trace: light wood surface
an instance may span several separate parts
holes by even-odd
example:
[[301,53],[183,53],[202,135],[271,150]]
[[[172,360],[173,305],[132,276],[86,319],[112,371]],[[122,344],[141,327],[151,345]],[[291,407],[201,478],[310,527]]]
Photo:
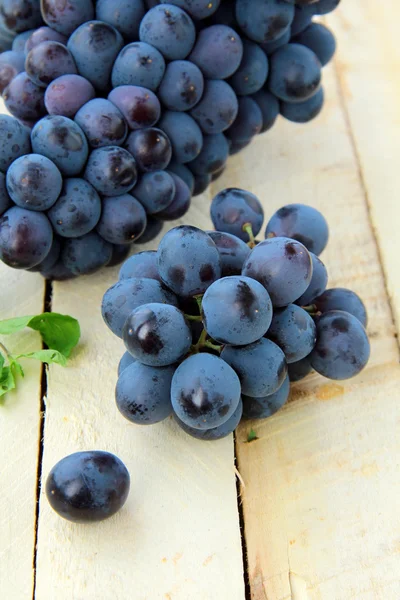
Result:
[[[341,9],[327,20],[338,37],[339,52],[334,64],[324,70],[327,104],[319,119],[304,127],[280,120],[277,126],[231,160],[225,174],[203,195],[195,199],[184,222],[210,228],[208,213],[211,196],[226,186],[239,186],[253,191],[263,202],[267,219],[280,205],[300,201],[318,207],[328,218],[332,239],[322,257],[330,273],[330,284],[353,288],[367,303],[372,350],[370,365],[360,376],[348,382],[334,383],[314,375],[294,387],[290,403],[271,420],[243,423],[237,432],[235,446],[232,438],[214,443],[201,443],[182,434],[171,422],[145,428],[132,426],[118,414],[112,397],[122,345],[104,326],[98,309],[103,292],[117,279],[117,268],[53,287],[52,310],[77,316],[83,331],[82,342],[68,368],[51,367],[48,378],[43,464],[43,481],[56,460],[79,449],[106,449],[120,456],[132,474],[131,494],[124,510],[103,524],[86,527],[65,523],[51,511],[42,492],[40,499],[35,599],[40,600],[351,600],[400,600],[399,425],[399,351],[394,320],[400,316],[399,239],[400,212],[398,207],[400,126],[398,100],[400,85],[400,52],[398,45],[399,5],[392,1],[385,12],[372,0],[343,0]],[[33,364],[34,373],[0,409],[0,434],[3,448],[0,475],[0,599],[21,600],[32,597],[40,385],[40,368]],[[43,283],[38,276],[1,268],[0,317],[38,312],[42,309]],[[235,463],[243,479],[239,502],[245,525],[244,536],[240,535]],[[244,585],[242,547],[245,546],[249,589]],[[245,441],[251,426],[259,438],[250,444]]]

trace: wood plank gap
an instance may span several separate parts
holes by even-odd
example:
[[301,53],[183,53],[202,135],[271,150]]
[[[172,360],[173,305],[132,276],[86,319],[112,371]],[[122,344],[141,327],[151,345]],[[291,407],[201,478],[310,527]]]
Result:
[[[32,600],[35,600],[36,594],[36,578],[37,556],[38,533],[39,525],[40,504],[42,469],[44,449],[44,432],[46,413],[46,404],[45,400],[47,396],[48,386],[48,378],[46,365],[42,364],[41,378],[40,403],[39,437],[38,450],[36,489],[36,504],[35,511],[34,534],[33,569],[33,583]],[[53,286],[52,281],[46,279],[45,283],[43,307],[43,312],[52,312],[52,298]],[[47,349],[46,344],[42,343],[42,348]]]
[[[388,301],[392,323],[395,331],[398,330],[391,296],[389,290],[386,271],[385,271],[382,253],[378,240],[377,233],[373,222],[371,204],[362,166],[361,159],[352,127],[349,113],[345,99],[341,77],[340,70],[337,59],[333,60],[333,70],[336,82],[338,95],[341,108],[348,133],[350,142],[355,159],[358,177],[360,182],[361,188],[365,201],[368,215],[368,219],[376,248],[380,267],[383,279],[385,291]],[[400,341],[396,332],[394,336],[396,340],[400,358]]]
[[[238,512],[242,551],[243,563],[244,590],[245,594],[245,600],[252,600],[251,591],[250,580],[249,565],[247,549],[247,544],[245,534],[245,522],[244,513],[241,495],[241,482],[238,476],[236,478],[237,502]],[[234,432],[234,460],[237,467],[240,467],[237,449],[238,442],[236,432]]]

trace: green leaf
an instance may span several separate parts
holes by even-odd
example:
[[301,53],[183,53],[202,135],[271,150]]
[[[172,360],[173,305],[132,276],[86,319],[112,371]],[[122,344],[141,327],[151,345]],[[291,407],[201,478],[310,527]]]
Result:
[[22,367],[20,363],[17,361],[18,357],[9,357],[10,363],[10,367],[12,372],[14,376],[15,379],[18,375],[22,377],[24,377],[24,372]]
[[0,334],[5,335],[12,334],[17,332],[27,327],[29,323],[34,317],[30,316],[24,317],[19,317],[0,321]]
[[248,434],[247,438],[247,442],[250,443],[258,439],[259,439],[254,430],[251,428]]
[[3,367],[0,376],[0,397],[4,396],[8,392],[16,388],[15,378],[10,367]]
[[38,360],[44,363],[50,364],[54,363],[62,366],[66,366],[67,362],[67,358],[62,354],[56,350],[48,349],[50,350],[42,350],[34,352],[19,355],[15,358],[19,359],[23,358],[34,359]]
[[72,351],[79,341],[80,337],[80,327],[77,320],[67,315],[63,315],[56,313],[45,313],[32,318],[28,323],[28,327],[40,332],[43,340],[48,347],[57,351],[68,358]]

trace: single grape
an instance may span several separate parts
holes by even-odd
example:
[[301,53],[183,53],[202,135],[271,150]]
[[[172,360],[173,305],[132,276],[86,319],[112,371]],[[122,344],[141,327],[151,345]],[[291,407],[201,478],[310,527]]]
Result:
[[321,65],[316,55],[308,48],[299,44],[291,43],[277,50],[270,58],[270,73],[268,81],[269,90],[280,99],[286,102],[302,102],[310,98],[317,93],[321,82]]
[[243,56],[240,65],[229,81],[230,84],[237,95],[246,95],[253,94],[260,90],[264,85],[267,79],[269,67],[267,56],[263,50],[255,43],[248,40],[243,40]]
[[238,113],[236,119],[226,132],[226,136],[235,143],[242,143],[250,139],[261,132],[263,125],[263,116],[261,110],[256,102],[251,98],[247,96],[238,98]]
[[198,103],[202,96],[204,89],[204,80],[203,75],[199,68],[192,62],[185,60],[177,60],[169,63],[164,74],[158,93],[161,102],[169,109],[173,111],[185,111],[191,109]]
[[268,293],[260,283],[252,279],[241,276],[233,276],[220,279],[213,283],[205,292],[202,303],[202,318],[204,326],[209,336],[220,343],[241,346],[255,342],[264,336],[270,326],[272,317],[272,305]]
[[128,134],[128,126],[122,114],[116,106],[108,100],[101,98],[96,98],[83,105],[76,114],[75,121],[82,129],[86,136],[91,147],[96,148],[106,146],[121,146],[124,142]]
[[316,94],[304,102],[291,103],[287,102],[281,102],[280,107],[280,112],[283,117],[292,122],[299,123],[306,123],[317,117],[320,113],[323,107],[324,101],[324,93],[323,88],[320,88]]
[[364,304],[359,296],[352,291],[344,288],[332,288],[326,290],[319,296],[312,301],[316,310],[324,314],[330,311],[344,311],[349,313],[358,319],[365,328],[367,324],[367,312]]
[[146,172],[162,170],[168,167],[172,154],[172,148],[171,143],[167,135],[161,130],[157,128],[147,128],[131,132],[128,138],[125,146],[134,158],[140,170]]
[[229,144],[224,134],[220,133],[221,134],[204,135],[202,149],[199,155],[187,165],[195,175],[211,174],[217,171],[223,166],[225,165],[229,155]]
[[149,303],[135,309],[126,320],[123,331],[123,340],[128,351],[140,362],[149,366],[160,367],[172,365],[181,360],[189,351],[192,341],[190,328],[182,312],[174,306],[156,303]]
[[130,278],[118,282],[106,291],[103,298],[101,310],[103,318],[106,324],[116,336],[122,338],[123,328],[127,318],[134,309],[148,303],[160,303],[177,305],[177,299],[172,293],[164,289],[159,282],[148,278]]
[[203,231],[195,227],[183,225],[174,228],[165,234],[159,245],[158,252],[158,267],[161,279],[173,292],[186,297],[204,293],[209,286],[221,276],[221,269],[219,253],[212,239]]
[[[211,181],[213,182],[217,180],[223,174],[226,169],[226,164],[223,164],[221,167],[212,173]],[[230,148],[230,145],[228,140],[228,148]]]
[[145,8],[143,0],[112,0],[112,3],[108,0],[96,0],[96,18],[113,26],[121,33],[126,40],[137,40],[138,38],[140,23],[145,14]]
[[288,372],[289,378],[291,382],[295,382],[299,381],[303,379],[312,371],[312,367],[310,361],[310,357],[308,356],[299,361],[289,364],[288,365]]
[[273,41],[280,37],[290,26],[294,16],[294,6],[286,1],[278,0],[270,0],[266,2],[263,0],[236,0],[236,18],[239,25],[248,38],[257,42],[264,42]]
[[34,267],[43,261],[49,252],[52,245],[53,237],[53,230],[47,217],[42,213],[28,210],[15,206],[5,212],[0,218],[0,259],[9,266],[18,269],[28,269]]
[[194,183],[193,196],[197,196],[205,192],[208,187],[211,183],[211,174],[207,173],[206,173],[199,175],[200,174],[195,175]]
[[249,235],[242,229],[245,224],[250,223],[254,236],[257,236],[262,226],[264,218],[264,212],[260,202],[256,196],[250,192],[236,188],[227,188],[216,195],[212,201],[210,212],[212,221],[216,230],[232,234],[246,242],[249,240]]
[[255,279],[261,283],[267,290],[275,307],[282,307],[294,302],[305,292],[311,282],[312,272],[312,261],[308,250],[300,243],[292,239],[281,237],[266,240],[258,244],[252,251],[244,265],[242,274]]
[[269,395],[277,391],[282,384],[287,374],[287,366],[284,353],[278,346],[268,339],[262,338],[252,344],[240,347],[230,346],[225,346],[221,354],[221,358],[229,364],[235,370],[239,377],[243,394],[249,396],[259,398]]
[[272,321],[266,336],[281,348],[285,355],[287,363],[296,362],[309,355],[315,346],[316,340],[316,326],[311,316],[304,310],[300,307],[294,304],[290,304],[282,309],[275,310]]
[[241,390],[239,378],[231,367],[220,358],[206,353],[200,353],[189,357],[179,365],[172,379],[171,392],[171,399],[174,412],[182,422],[191,427],[203,430],[218,427],[229,420],[237,408],[240,401]]
[[262,117],[262,125],[260,133],[268,131],[275,124],[276,120],[279,115],[280,109],[279,102],[275,96],[266,90],[264,88],[250,97],[257,103],[261,111]]
[[174,374],[175,369],[171,366],[160,368],[144,365],[139,362],[135,362],[123,370],[119,377],[115,392],[117,408],[125,418],[134,423],[140,425],[151,425],[162,421],[171,415],[172,409],[170,395],[171,382]]
[[153,126],[157,123],[160,117],[161,111],[160,103],[157,97],[152,91],[142,87],[136,86],[120,86],[111,91],[108,98],[111,102],[117,106],[124,116],[127,121],[130,128],[134,130]]
[[243,45],[240,36],[232,29],[224,25],[213,25],[203,29],[198,33],[195,45],[188,59],[200,68],[204,76],[209,79],[225,79],[231,76],[239,68],[243,55]]
[[176,161],[180,163],[187,163],[193,160],[200,154],[203,144],[203,136],[199,126],[191,116],[183,112],[169,111],[165,111],[159,123],[160,128],[165,132],[169,139],[172,147],[173,156]]
[[242,271],[243,265],[251,251],[247,244],[239,238],[229,233],[214,231],[207,231],[207,233],[213,240],[219,252],[221,263],[221,276],[225,277],[233,275],[240,275]]
[[89,80],[95,88],[101,91],[106,91],[110,88],[111,74],[115,60],[124,44],[122,36],[115,28],[108,24],[100,21],[87,21],[74,31],[68,41],[68,48],[73,56],[80,75]]
[[[26,48],[26,43],[35,30],[36,29],[30,29],[20,33],[14,37],[12,41],[12,45],[11,50],[17,52],[22,52],[26,55],[25,46]],[[1,14],[0,16],[0,32],[1,30]]]
[[197,21],[200,20],[205,19],[213,14],[217,9],[220,3],[220,0],[174,0],[170,3],[181,8]]
[[7,210],[12,206],[12,201],[8,193],[8,192],[6,184],[6,176],[0,170],[0,216]]
[[336,41],[334,36],[330,30],[321,23],[312,23],[294,39],[295,43],[301,44],[307,47],[315,53],[323,67],[328,64],[335,54],[336,46]]
[[310,252],[313,266],[313,271],[311,280],[309,286],[305,292],[295,303],[301,306],[306,306],[313,302],[315,298],[321,295],[325,291],[328,281],[328,275],[326,267],[316,255]]
[[46,88],[51,82],[61,76],[69,74],[77,74],[76,66],[73,58],[70,52],[66,46],[58,42],[52,41],[46,41],[32,49],[28,54],[26,58],[25,67],[26,73],[33,83],[40,87]]
[[218,80],[207,80],[205,83],[204,91],[201,101],[189,112],[192,116],[199,124],[203,132],[210,134],[222,133],[232,125],[236,118],[238,111],[238,101],[236,95],[231,87],[226,81]]
[[125,85],[140,86],[151,90],[156,91],[163,79],[165,68],[165,61],[162,55],[156,48],[144,42],[135,42],[124,47],[119,54],[114,64],[112,72],[112,87],[116,87]]
[[136,360],[130,353],[126,351],[123,355],[119,363],[118,368],[118,376],[120,376],[125,369],[136,362]]
[[84,177],[100,194],[108,196],[117,196],[125,194],[131,190],[135,186],[137,179],[137,169],[136,162],[131,153],[124,149],[118,146],[108,146],[93,150],[90,155],[85,170]]
[[66,45],[68,39],[67,36],[60,33],[51,28],[46,26],[42,26],[37,29],[33,30],[26,42],[23,51],[27,54],[34,48],[43,42],[50,41],[58,42],[62,44]]
[[131,249],[131,245],[123,244],[112,244],[112,255],[110,260],[105,267],[112,267],[117,266],[121,264],[126,260],[130,253]]
[[165,209],[157,213],[156,218],[165,221],[170,221],[179,219],[185,215],[189,209],[191,201],[191,194],[190,190],[184,181],[178,176],[171,172],[169,172],[173,179],[175,184],[175,194],[172,203]]
[[6,107],[11,114],[17,118],[24,121],[36,121],[42,117],[46,112],[44,101],[44,90],[33,83],[24,71],[15,76],[3,92],[3,99]]
[[50,268],[42,269],[40,272],[43,277],[48,280],[59,281],[67,281],[76,278],[77,276],[65,266],[64,262],[60,259]]
[[269,56],[275,52],[279,48],[289,43],[291,38],[291,28],[287,28],[281,36],[273,41],[268,41],[260,43],[260,47],[267,56]]
[[25,55],[21,52],[7,51],[0,54],[0,95],[17,75],[25,70]]
[[79,109],[95,97],[95,89],[89,81],[79,75],[64,75],[54,80],[47,88],[45,94],[45,104],[47,111],[50,115],[60,115],[71,118],[74,118]]
[[271,218],[267,225],[265,233],[265,238],[274,237],[286,237],[294,239],[300,242],[311,252],[317,255],[321,254],[327,244],[329,235],[328,225],[323,215],[316,208],[301,204],[289,204],[278,210]]
[[97,192],[88,182],[83,179],[75,178],[64,179],[61,194],[57,201],[51,209],[48,214],[50,220],[56,233],[63,237],[71,238],[80,237],[88,233],[94,229],[99,221],[102,208],[101,200]]
[[176,190],[175,182],[172,176],[165,171],[160,170],[143,174],[135,188],[135,196],[144,207],[148,215],[156,214],[165,209],[171,204],[174,198]]
[[264,419],[269,417],[276,413],[288,400],[290,393],[290,381],[288,375],[287,375],[278,390],[272,394],[262,397],[257,398],[248,396],[243,396],[243,417],[250,419]]
[[81,24],[94,19],[94,9],[92,0],[61,0],[41,0],[41,11],[43,19],[49,27],[69,37]]
[[5,26],[10,30],[19,33],[38,27],[42,24],[42,19],[40,11],[40,0],[2,0],[0,7],[0,17]]
[[88,155],[88,144],[85,136],[82,130],[74,121],[62,116],[47,116],[42,119],[36,124],[31,133],[32,147],[35,153],[44,155],[55,163],[63,175],[68,176],[74,176],[80,174],[86,163]]
[[153,251],[145,251],[134,254],[127,259],[122,266],[119,273],[119,280],[129,279],[134,277],[155,279],[161,283],[161,279],[158,270],[158,262],[157,251],[151,250]]
[[196,32],[194,24],[188,14],[178,7],[168,4],[161,4],[150,9],[145,15],[141,22],[139,32],[140,41],[148,43],[158,49],[164,56],[167,60],[176,60],[186,58],[192,49],[196,38]]
[[145,210],[138,200],[129,194],[125,194],[117,197],[104,197],[102,204],[102,211],[100,219],[97,226],[97,231],[104,239],[113,244],[130,244],[139,239],[146,227],[147,222]]
[[128,497],[130,486],[130,477],[128,471],[122,461],[114,455],[103,451],[86,451],[72,454],[59,461],[49,473],[46,483],[46,496],[52,508],[63,518],[76,523],[97,522],[112,516],[122,508]]
[[91,231],[84,236],[66,239],[62,251],[62,260],[67,268],[75,275],[83,275],[93,273],[108,263],[112,255],[112,246],[95,232]]
[[191,193],[193,193],[194,187],[194,177],[191,171],[183,164],[179,163],[172,159],[168,166],[168,171],[176,175],[181,179],[182,179],[189,189]]
[[140,237],[138,241],[139,244],[143,244],[148,243],[154,240],[159,234],[162,230],[163,226],[163,222],[149,216],[147,218],[147,224],[146,228],[144,232]]
[[236,409],[230,418],[221,425],[214,428],[203,430],[198,429],[189,426],[179,419],[175,413],[174,418],[180,428],[182,428],[185,433],[195,438],[206,441],[215,441],[227,437],[235,431],[239,424],[242,417],[243,409],[243,404],[241,399]]
[[47,158],[38,154],[29,154],[14,160],[7,173],[7,188],[10,196],[15,203],[22,208],[38,211],[43,211],[47,210],[54,205],[60,194],[63,182],[61,174],[59,170],[54,163]]
[[314,14],[319,15],[323,15],[328,13],[331,12],[336,9],[340,2],[340,0],[319,0],[318,5],[317,3],[315,7],[313,7],[314,11]]
[[331,310],[320,317],[317,322],[317,342],[310,358],[311,366],[320,374],[333,380],[342,380],[350,378],[361,372],[368,362],[370,354],[370,346],[367,334],[361,322],[352,314],[338,310]]
[[59,239],[55,236],[53,236],[52,244],[49,252],[44,260],[36,266],[29,269],[30,272],[42,272],[51,270],[56,264],[59,260],[61,251],[61,243]]

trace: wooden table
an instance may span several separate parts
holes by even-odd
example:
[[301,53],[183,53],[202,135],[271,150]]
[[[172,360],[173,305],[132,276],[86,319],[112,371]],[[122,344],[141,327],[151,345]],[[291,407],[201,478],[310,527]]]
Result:
[[[369,367],[353,381],[334,383],[315,375],[295,386],[290,403],[273,418],[253,424],[259,439],[246,444],[250,423],[241,426],[235,437],[212,443],[199,442],[178,431],[173,422],[142,428],[129,424],[118,413],[113,399],[117,364],[124,348],[102,323],[99,307],[103,292],[117,279],[117,268],[67,283],[46,285],[39,275],[14,271],[1,265],[0,318],[41,312],[47,302],[57,312],[72,314],[81,321],[83,340],[68,368],[52,367],[46,375],[37,364],[26,365],[29,376],[0,408],[1,465],[0,470],[0,599],[6,600],[121,600],[400,600],[400,471],[399,466],[400,382],[398,328],[400,313],[400,206],[400,88],[399,3],[394,1],[381,5],[372,0],[344,0],[342,8],[328,19],[340,43],[335,63],[324,71],[327,104],[320,118],[306,127],[283,122],[232,159],[224,176],[205,195],[195,198],[185,222],[209,228],[208,210],[211,196],[225,186],[239,186],[253,191],[263,202],[267,217],[284,203],[303,202],[319,207],[330,221],[331,241],[323,257],[330,271],[330,284],[351,287],[367,301],[372,351]],[[60,519],[50,508],[39,485],[57,460],[79,449],[103,449],[119,454],[130,470],[132,481],[131,495],[124,509],[109,521],[93,526],[73,525]],[[38,345],[37,335],[25,332],[15,338],[13,349]],[[240,471],[244,484],[238,487],[234,466]]]

